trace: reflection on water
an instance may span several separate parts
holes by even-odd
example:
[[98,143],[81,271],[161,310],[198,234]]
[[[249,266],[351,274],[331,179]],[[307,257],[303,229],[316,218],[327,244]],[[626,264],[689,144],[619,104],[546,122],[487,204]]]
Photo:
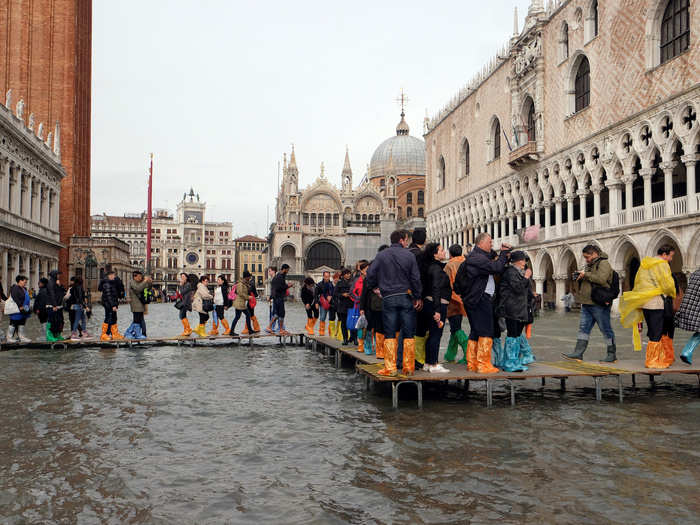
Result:
[[[688,523],[697,521],[700,456],[695,445],[700,438],[699,403],[696,384],[661,385],[654,393],[645,388],[626,392],[625,404],[595,403],[590,391],[533,390],[519,396],[515,410],[503,402],[490,411],[483,407],[483,391],[465,395],[456,388],[428,392],[425,410],[418,411],[406,400],[401,411],[392,411],[388,396],[367,393],[349,370],[334,370],[323,356],[300,347],[160,348],[106,352],[88,349],[65,352],[15,351],[0,354],[0,382],[3,386],[0,445],[0,523],[437,523]],[[149,318],[154,330],[174,325],[169,307],[154,307]]]

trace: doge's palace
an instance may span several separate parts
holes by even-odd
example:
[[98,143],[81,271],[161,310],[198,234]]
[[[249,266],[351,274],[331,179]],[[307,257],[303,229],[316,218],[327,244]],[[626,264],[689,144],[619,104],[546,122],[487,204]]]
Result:
[[[697,166],[700,155],[700,127],[697,116],[700,105],[700,0],[632,0],[625,2],[573,0],[544,3],[533,0],[521,31],[515,13],[513,36],[497,54],[436,116],[426,122],[427,223],[429,236],[446,244],[472,242],[478,232],[489,231],[498,245],[503,241],[526,248],[532,261],[535,283],[547,302],[562,306],[560,298],[571,286],[571,270],[582,265],[581,250],[588,242],[600,246],[621,276],[624,290],[630,287],[642,256],[653,255],[663,242],[678,248],[672,266],[674,272],[690,272],[700,266],[700,179]],[[530,226],[540,226],[539,239],[524,246],[516,232]]]

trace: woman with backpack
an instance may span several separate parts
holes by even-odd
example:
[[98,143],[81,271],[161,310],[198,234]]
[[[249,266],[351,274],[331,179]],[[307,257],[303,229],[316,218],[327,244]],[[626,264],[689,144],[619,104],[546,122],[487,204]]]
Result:
[[[192,302],[194,291],[196,287],[196,282],[193,286],[193,279],[186,273],[182,272],[180,275],[180,282],[178,288],[176,301],[174,305],[179,311],[179,319],[181,320],[183,327],[183,333],[178,337],[188,337],[193,333],[187,318],[187,313],[192,310]],[[192,276],[196,279],[196,276]]]
[[5,311],[7,314],[8,305],[10,298],[16,306],[16,311],[9,314],[10,322],[10,327],[8,331],[7,342],[12,343],[20,342],[25,343],[31,342],[31,339],[27,338],[25,334],[25,329],[26,319],[31,315],[29,294],[26,288],[27,281],[27,277],[23,275],[17,275],[15,284],[10,288],[10,296],[5,305]]
[[141,271],[137,270],[132,273],[132,279],[129,285],[129,302],[132,315],[132,323],[124,333],[125,337],[132,339],[145,339],[147,336],[145,328],[145,316],[147,299],[144,293],[147,289],[151,287],[152,281],[150,276],[145,277]]
[[193,296],[192,305],[193,311],[197,312],[199,316],[199,322],[198,327],[193,331],[203,338],[207,337],[205,326],[209,318],[209,312],[214,310],[214,305],[213,301],[214,297],[209,291],[208,286],[208,277],[204,275],[200,277]]
[[248,309],[248,302],[250,290],[250,282],[252,275],[249,271],[245,270],[244,271],[241,278],[236,284],[236,296],[232,303],[236,313],[231,325],[230,336],[236,336],[240,335],[235,332],[236,327],[241,315],[245,314],[245,323],[249,333],[253,332],[251,321]]
[[353,300],[351,296],[351,270],[347,268],[342,270],[340,279],[335,287],[333,297],[340,323],[343,341],[343,345],[347,345],[351,342],[357,344],[356,340],[350,340],[348,332],[347,317],[348,312],[353,306]]

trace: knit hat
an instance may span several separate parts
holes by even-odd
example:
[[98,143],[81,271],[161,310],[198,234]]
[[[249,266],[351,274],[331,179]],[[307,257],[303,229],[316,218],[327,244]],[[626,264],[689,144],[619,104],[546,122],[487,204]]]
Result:
[[510,257],[510,261],[511,263],[520,261],[527,260],[527,257],[524,251],[519,250],[511,253]]

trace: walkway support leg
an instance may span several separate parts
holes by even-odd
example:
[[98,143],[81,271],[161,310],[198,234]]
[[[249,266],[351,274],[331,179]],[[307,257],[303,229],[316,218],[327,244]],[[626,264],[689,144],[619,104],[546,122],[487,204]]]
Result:
[[486,387],[487,403],[487,407],[491,407],[493,403],[493,399],[492,394],[493,384],[491,380],[486,380]]
[[417,388],[418,408],[422,410],[423,404],[423,388],[422,381],[417,381],[416,384]]
[[601,389],[600,378],[601,377],[598,376],[594,377],[595,389],[596,401],[601,401],[602,397],[602,393]]
[[622,376],[620,375],[618,375],[618,380],[619,398],[619,402],[622,403],[623,401],[623,389]]
[[392,382],[392,405],[394,409],[398,409],[398,386],[397,382]]

